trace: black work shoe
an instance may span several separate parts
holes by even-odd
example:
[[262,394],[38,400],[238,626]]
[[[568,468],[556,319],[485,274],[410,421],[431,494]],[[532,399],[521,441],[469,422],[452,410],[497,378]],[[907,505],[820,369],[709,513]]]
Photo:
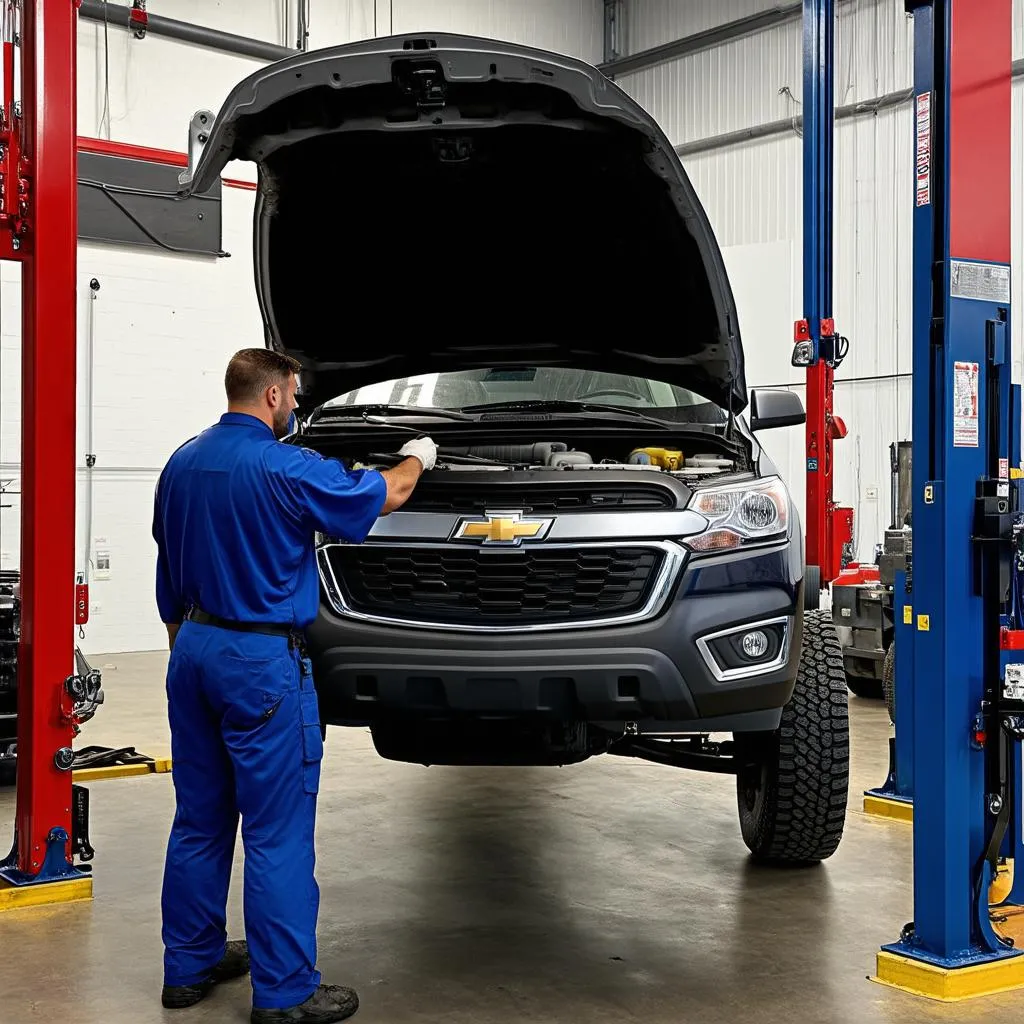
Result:
[[227,941],[225,954],[221,961],[215,966],[207,979],[193,985],[183,986],[164,986],[162,993],[162,1005],[169,1009],[183,1009],[193,1006],[199,1002],[219,983],[244,976],[249,972],[250,962],[245,940]]
[[252,1009],[251,1024],[334,1024],[352,1016],[359,1008],[358,996],[354,990],[342,986],[320,985],[310,998],[300,1005],[285,1009]]

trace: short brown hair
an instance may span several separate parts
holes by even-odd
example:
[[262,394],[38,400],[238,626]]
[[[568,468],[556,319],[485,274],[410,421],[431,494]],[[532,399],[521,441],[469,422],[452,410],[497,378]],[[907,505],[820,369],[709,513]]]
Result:
[[265,390],[275,384],[285,387],[292,374],[298,374],[302,364],[290,356],[265,348],[242,349],[233,356],[228,365],[225,376],[225,389],[229,402],[257,402]]

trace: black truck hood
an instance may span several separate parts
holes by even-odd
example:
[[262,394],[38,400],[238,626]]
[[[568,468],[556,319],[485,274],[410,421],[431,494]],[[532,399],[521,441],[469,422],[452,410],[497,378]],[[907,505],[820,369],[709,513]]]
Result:
[[648,377],[680,385],[739,412],[748,402],[735,304],[716,239],[703,209],[669,141],[651,116],[596,68],[569,57],[491,39],[427,33],[370,40],[297,55],[257,71],[232,90],[218,115],[199,113],[193,121],[194,166],[182,178],[184,192],[208,189],[230,160],[253,161],[260,169],[254,227],[256,288],[266,328],[266,343],[302,361],[302,392],[313,405],[365,384],[427,372],[504,365],[573,366]]

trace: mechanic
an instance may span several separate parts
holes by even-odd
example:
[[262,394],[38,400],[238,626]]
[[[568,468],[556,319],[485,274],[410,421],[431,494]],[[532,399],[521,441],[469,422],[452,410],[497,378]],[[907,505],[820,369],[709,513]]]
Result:
[[[352,989],[322,984],[316,965],[316,927],[320,893],[314,877],[314,824],[323,746],[317,699],[301,635],[319,609],[314,531],[362,543],[377,518],[398,508],[409,498],[422,472],[435,466],[437,448],[430,438],[411,439],[398,453],[405,458],[391,469],[349,471],[338,461],[278,440],[287,434],[296,406],[298,361],[268,349],[246,349],[232,357],[224,377],[229,411],[215,424],[174,452],[156,488],[153,531],[158,551],[155,595],[171,648],[167,679],[176,809],[167,849],[162,897],[164,957],[163,1006],[180,1009],[198,1003],[219,982],[251,973],[254,1024],[282,1021],[327,1024],[352,1016],[359,1000]],[[226,905],[239,813],[244,851],[244,908],[246,941],[226,941]]]

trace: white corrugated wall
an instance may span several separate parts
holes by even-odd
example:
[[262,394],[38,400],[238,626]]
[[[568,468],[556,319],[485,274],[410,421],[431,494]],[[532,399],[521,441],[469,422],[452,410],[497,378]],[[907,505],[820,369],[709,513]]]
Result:
[[[834,305],[838,329],[851,339],[851,352],[838,373],[835,408],[849,428],[849,436],[837,445],[836,499],[857,509],[858,556],[869,559],[889,520],[889,443],[910,436],[913,129],[909,105],[838,123],[836,132],[835,277]],[[802,142],[796,132],[694,154],[683,160],[723,248],[737,300],[751,386],[800,382],[802,374],[789,366],[793,323],[802,313]],[[691,143],[798,114],[802,92],[801,25],[798,20],[617,80],[657,118],[674,144]],[[912,86],[912,23],[896,0],[847,0],[839,6],[836,30],[836,105],[868,100]],[[767,0],[628,0],[628,52],[635,52],[777,6]],[[1024,168],[1024,81],[1014,84],[1014,254],[1022,253],[1024,214],[1021,185]],[[804,495],[803,428],[764,437],[802,506]],[[1024,0],[1015,4],[1015,57],[1024,56]],[[1020,309],[1022,273],[1019,259],[1014,268],[1014,299]],[[1023,317],[1018,313],[1013,326],[1018,369]],[[678,329],[686,330],[683,310]]]
[[[252,193],[226,187],[223,202],[223,244],[233,257],[218,260],[106,245],[79,245],[79,350],[83,356],[91,277],[102,282],[96,303],[95,468],[93,547],[110,553],[110,576],[91,581],[93,612],[82,647],[88,654],[153,649],[167,644],[153,598],[154,546],[150,536],[153,488],[160,469],[173,448],[220,415],[224,403],[222,381],[225,362],[237,348],[264,343],[252,279],[251,244]],[[230,88],[262,63],[153,36],[138,41],[123,29],[80,21],[77,102],[80,135],[179,151],[184,149],[189,119],[197,108],[219,108]],[[601,59],[603,6],[596,0],[312,0],[309,44],[315,48],[393,32],[452,31],[516,40],[597,61]],[[20,452],[20,295],[17,267],[0,265],[0,480],[18,484]],[[159,0],[151,12],[273,42],[295,45],[296,29],[282,18],[287,0]],[[0,535],[0,568],[17,567],[20,553],[20,504],[16,493],[0,501]],[[84,563],[84,469],[79,469],[79,564]],[[84,465],[84,405],[79,402],[79,466]],[[228,175],[253,179],[250,164],[231,165]]]

